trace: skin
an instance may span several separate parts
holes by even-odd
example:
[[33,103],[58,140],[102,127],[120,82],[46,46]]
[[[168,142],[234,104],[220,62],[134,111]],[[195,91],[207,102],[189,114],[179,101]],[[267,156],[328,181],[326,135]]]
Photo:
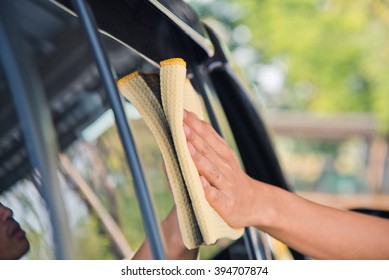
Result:
[[[196,259],[198,255],[198,249],[188,250],[185,246],[182,238],[181,233],[179,226],[176,208],[175,205],[166,218],[161,224],[162,232],[165,239],[165,247],[166,259],[171,260],[187,260]],[[151,251],[148,240],[145,240],[139,249],[135,254],[132,259],[135,260],[143,260],[152,259]],[[165,165],[163,163],[162,168],[166,177],[167,177],[167,173]],[[169,183],[168,187],[171,192],[171,187]]]
[[13,218],[13,214],[12,210],[6,207],[0,203],[0,259],[5,260],[19,259],[21,257],[29,250],[29,243],[26,237],[25,232],[21,229],[19,225]]
[[[187,260],[196,259],[198,254],[198,249],[190,250],[186,249],[184,245],[179,227],[177,216],[176,208],[174,207],[169,214],[166,219],[162,222],[161,226],[163,234],[165,241],[166,259],[171,260]],[[141,246],[132,259],[135,260],[143,260],[152,259],[149,243],[147,239]]]
[[304,254],[317,259],[389,259],[389,221],[385,219],[347,211],[335,209],[314,203],[289,192],[253,179],[243,171],[234,152],[209,124],[199,119],[195,114],[184,111],[184,127],[189,151],[198,170],[203,186],[206,199],[224,220],[232,227],[242,227],[253,226],[267,233]]

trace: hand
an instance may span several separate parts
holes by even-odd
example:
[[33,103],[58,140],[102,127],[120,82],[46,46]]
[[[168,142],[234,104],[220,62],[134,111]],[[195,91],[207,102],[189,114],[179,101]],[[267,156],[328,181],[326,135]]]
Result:
[[[189,260],[192,259],[196,259],[198,254],[198,249],[194,249],[190,250],[185,247],[182,237],[178,221],[176,206],[175,205],[168,215],[162,223],[162,228],[166,243],[167,246],[166,251],[167,259],[181,259],[181,260],[185,259]],[[163,160],[162,164],[162,168],[166,178],[168,178],[167,173],[166,166]],[[172,190],[169,180],[168,180],[167,184],[169,191],[173,191]]]
[[[165,247],[166,259],[171,260],[187,260],[196,259],[198,255],[198,249],[190,250],[186,248],[184,244],[179,226],[176,207],[174,206],[166,218],[162,221],[161,226],[162,231],[165,242]],[[132,259],[135,260],[144,260],[152,258],[149,244],[148,240],[145,240],[139,249],[135,254]],[[167,173],[165,165],[163,161],[162,168],[166,177],[167,177]],[[171,186],[168,180],[168,187],[170,191],[172,191]]]
[[[188,250],[184,245],[178,223],[176,207],[174,207],[170,212],[166,218],[161,224],[162,231],[165,238],[165,247],[166,259],[171,260],[187,260],[196,259],[198,254],[198,249]],[[137,251],[131,260],[145,260],[152,259],[151,251],[149,241],[145,240],[141,246]]]
[[228,224],[233,227],[243,227],[252,225],[255,215],[254,211],[255,199],[253,180],[242,169],[236,155],[221,136],[207,123],[201,120],[194,114],[184,110],[184,129],[187,141],[189,151],[200,175],[206,198],[209,203]]
[[190,250],[185,247],[179,227],[177,213],[175,205],[165,220],[161,224],[166,243],[166,255],[167,259],[172,260],[193,260],[197,258],[198,254],[198,249],[194,249]]

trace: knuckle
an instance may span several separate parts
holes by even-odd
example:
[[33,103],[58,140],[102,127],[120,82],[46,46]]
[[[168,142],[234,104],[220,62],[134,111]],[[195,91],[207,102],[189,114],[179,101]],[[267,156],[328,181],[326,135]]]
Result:
[[209,151],[208,146],[204,145],[204,143],[199,143],[197,149],[199,152],[200,153],[204,155],[208,155]]
[[213,177],[213,180],[215,180],[220,177],[220,175],[218,171],[215,167],[211,167],[209,170],[209,174],[212,179]]
[[214,131],[213,127],[208,123],[204,121],[203,120],[204,128],[205,132],[207,136],[210,135],[212,135]]
[[209,126],[206,122],[202,121],[201,120],[201,125],[199,127],[199,135],[202,137],[204,137],[208,135],[209,131]]
[[237,159],[236,155],[234,151],[231,147],[227,146],[224,146],[223,150],[222,151],[222,152],[225,156],[225,158],[231,159],[235,161],[237,160]]

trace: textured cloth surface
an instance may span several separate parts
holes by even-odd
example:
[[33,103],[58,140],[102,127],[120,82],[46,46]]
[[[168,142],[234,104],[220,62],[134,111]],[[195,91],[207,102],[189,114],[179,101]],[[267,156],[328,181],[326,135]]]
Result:
[[[184,186],[184,181],[178,163],[168,123],[164,114],[160,100],[159,82],[159,78],[158,74],[144,74],[139,72],[135,72],[120,80],[118,84],[121,93],[135,106],[154,136],[159,147],[166,166],[166,171],[172,190],[174,199],[176,204],[178,217],[180,228],[185,246],[190,249],[195,248],[203,244],[203,239],[200,232],[191,203],[188,192]],[[155,80],[157,80],[157,87],[155,87]]]
[[197,170],[187,148],[186,139],[183,128],[183,109],[196,113],[200,118],[204,119],[201,102],[190,82],[186,77],[186,63],[181,59],[170,59],[161,62],[160,75],[135,72],[121,79],[118,83],[120,92],[136,107],[155,137],[160,149],[166,165],[168,179],[172,187],[173,194],[177,209],[180,228],[185,246],[190,249],[204,244],[211,245],[221,238],[236,239],[242,235],[244,229],[234,229],[226,224],[209,204],[206,200]]

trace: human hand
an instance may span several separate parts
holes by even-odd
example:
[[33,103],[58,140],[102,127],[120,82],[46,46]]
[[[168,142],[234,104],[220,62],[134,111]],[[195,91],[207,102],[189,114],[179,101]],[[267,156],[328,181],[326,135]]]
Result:
[[193,260],[197,258],[198,252],[198,248],[190,250],[186,248],[184,244],[179,226],[176,207],[174,206],[170,212],[161,225],[163,233],[166,243],[166,258],[170,260]]
[[[181,231],[179,225],[176,207],[175,205],[168,215],[162,223],[162,227],[163,233],[166,241],[167,249],[166,247],[167,255],[167,259],[196,259],[198,254],[198,249],[189,250],[185,246],[182,237]],[[167,173],[166,166],[164,161],[162,161],[162,169],[164,173],[166,178],[168,179]],[[172,188],[169,180],[167,180],[167,186],[170,192],[172,192]]]
[[[167,217],[162,221],[161,226],[162,232],[164,239],[165,243],[165,247],[166,259],[171,260],[189,260],[196,259],[198,255],[198,249],[189,250],[185,246],[182,237],[179,225],[177,213],[176,206],[173,206]],[[135,260],[144,260],[152,258],[149,243],[147,239],[141,246],[132,259]],[[166,177],[167,177],[167,173],[165,165],[163,161],[162,168]],[[172,190],[169,180],[167,186],[170,192]]]
[[253,181],[242,169],[236,155],[221,136],[207,123],[201,120],[193,113],[184,110],[184,129],[187,141],[189,151],[200,175],[206,198],[209,203],[228,224],[233,227],[243,227],[252,225],[255,218],[254,210],[255,200]]

